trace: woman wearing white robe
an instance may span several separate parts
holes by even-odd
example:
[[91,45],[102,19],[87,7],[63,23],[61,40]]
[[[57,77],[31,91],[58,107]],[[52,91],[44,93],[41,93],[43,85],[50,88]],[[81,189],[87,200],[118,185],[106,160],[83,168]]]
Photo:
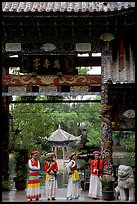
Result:
[[[67,193],[66,198],[67,200],[78,199],[79,197],[79,181],[80,181],[78,172],[77,165],[75,159],[76,161],[76,153],[74,153],[70,156],[70,160],[67,166],[68,176],[68,182]],[[76,176],[74,175],[76,172]]]

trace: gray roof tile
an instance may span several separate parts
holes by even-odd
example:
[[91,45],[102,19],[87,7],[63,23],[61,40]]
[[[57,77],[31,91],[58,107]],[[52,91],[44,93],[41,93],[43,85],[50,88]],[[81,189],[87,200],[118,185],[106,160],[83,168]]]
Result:
[[2,2],[2,11],[5,12],[47,12],[98,12],[102,11],[104,12],[118,10],[127,9],[131,7],[135,7],[135,2]]
[[79,137],[77,137],[65,131],[60,128],[59,128],[55,131],[54,131],[48,139],[48,141],[55,142],[60,141],[58,142],[71,141],[75,141],[79,140]]

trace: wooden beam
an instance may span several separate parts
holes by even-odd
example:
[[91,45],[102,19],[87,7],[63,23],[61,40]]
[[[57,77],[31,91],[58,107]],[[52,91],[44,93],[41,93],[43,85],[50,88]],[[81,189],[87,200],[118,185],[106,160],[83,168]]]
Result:
[[[31,100],[29,101],[28,99],[27,103],[101,103],[101,100],[96,100],[90,99],[92,100]],[[16,104],[19,103],[26,103],[26,101],[20,100],[17,101],[17,100],[13,101],[8,102],[10,103]]]
[[[78,57],[76,58],[75,56],[74,62],[76,67],[81,66],[101,66],[101,57]],[[6,62],[6,66],[9,67],[20,67],[21,65],[21,61],[20,57],[18,58],[7,58],[5,64]]]
[[32,86],[38,86],[36,85],[43,86],[51,85],[68,86],[78,85],[80,86],[85,85],[90,86],[92,85],[96,86],[100,86],[101,84],[101,76],[99,75],[64,75],[60,76],[54,75],[39,75],[35,76],[25,75],[5,75],[3,76],[2,77],[2,86],[23,86],[27,85]]

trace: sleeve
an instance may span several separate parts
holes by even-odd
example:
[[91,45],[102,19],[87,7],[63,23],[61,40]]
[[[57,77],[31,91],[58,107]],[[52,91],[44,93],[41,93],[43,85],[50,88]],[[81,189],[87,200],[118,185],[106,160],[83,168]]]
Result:
[[67,166],[68,175],[69,174],[73,171],[71,171],[72,163],[71,161],[70,161]]
[[53,166],[53,170],[55,174],[58,170],[58,165],[56,161]]
[[72,164],[71,168],[74,168],[76,164],[75,160],[74,162],[73,160],[73,166]]
[[40,161],[38,159],[38,164],[37,169],[40,170]]
[[55,166],[55,170],[58,171],[58,165],[56,161]]
[[99,165],[100,172],[103,172],[103,162],[104,161],[100,160],[100,167]]
[[32,166],[31,159],[29,159],[28,163],[29,169],[34,170],[36,170],[36,166]]
[[97,172],[97,168],[93,165],[94,161],[93,159],[90,164],[90,166],[91,174],[92,172],[95,173]]
[[47,171],[48,167],[48,163],[46,161],[44,165],[44,170]]

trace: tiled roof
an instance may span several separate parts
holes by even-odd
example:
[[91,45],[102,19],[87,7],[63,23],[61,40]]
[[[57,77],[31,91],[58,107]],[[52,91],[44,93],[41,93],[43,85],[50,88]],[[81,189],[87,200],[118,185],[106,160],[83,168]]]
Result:
[[79,137],[74,136],[71,134],[63,130],[59,127],[56,131],[54,131],[48,139],[48,141],[53,142],[58,142],[59,141],[60,142],[75,141],[79,140]]
[[113,61],[113,63],[110,67],[108,66],[105,67],[104,74],[104,82],[106,82],[110,77],[114,85],[114,83],[135,83],[135,58],[133,52],[131,48],[131,46],[129,46],[129,54],[127,57],[125,48],[124,48],[123,65],[123,69],[120,70],[120,55],[118,50],[117,53],[117,57],[116,61]]
[[127,9],[131,7],[135,7],[135,2],[2,2],[2,11],[5,12],[98,12],[102,11],[105,12],[109,11],[113,11],[117,10],[118,11],[123,9]]

